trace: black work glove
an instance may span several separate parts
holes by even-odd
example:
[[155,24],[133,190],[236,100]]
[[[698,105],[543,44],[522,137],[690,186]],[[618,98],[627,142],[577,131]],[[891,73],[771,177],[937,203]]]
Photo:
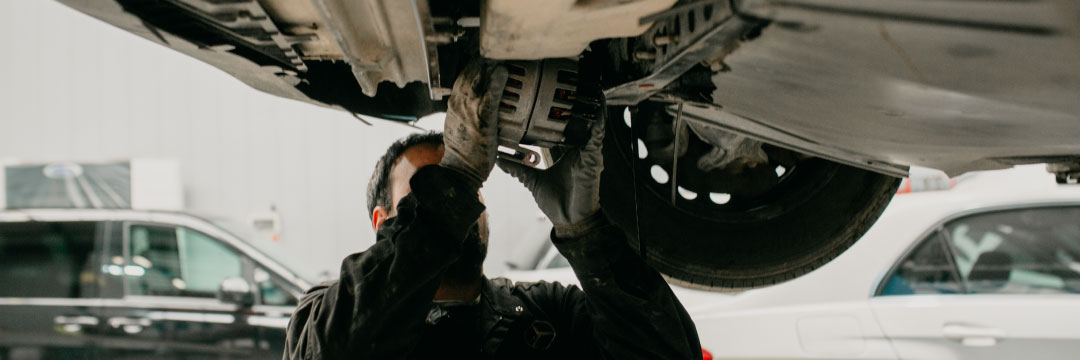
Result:
[[444,126],[444,155],[441,161],[441,165],[463,174],[477,188],[487,179],[494,166],[498,144],[497,135],[497,119],[499,103],[507,81],[508,72],[505,66],[482,59],[477,59],[468,63],[455,82],[450,96]]
[[577,238],[606,223],[600,212],[599,198],[600,178],[603,168],[602,150],[604,131],[604,116],[600,116],[598,121],[593,124],[590,138],[584,146],[570,150],[553,166],[546,170],[540,170],[505,159],[499,159],[498,164],[500,168],[523,183],[533,195],[540,209],[552,222],[557,236],[563,238]]

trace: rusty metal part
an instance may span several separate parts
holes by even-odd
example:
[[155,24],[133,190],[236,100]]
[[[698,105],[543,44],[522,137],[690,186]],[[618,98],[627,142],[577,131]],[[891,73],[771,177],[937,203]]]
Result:
[[344,60],[342,51],[335,41],[330,29],[323,22],[316,9],[310,1],[280,0],[260,0],[259,2],[273,21],[280,28],[283,33],[291,35],[315,35],[311,39],[293,45],[304,60]]
[[736,166],[753,168],[761,164],[767,164],[770,159],[762,147],[764,143],[742,135],[722,130],[716,127],[703,126],[700,122],[688,122],[689,126],[699,138],[715,148],[698,159],[697,167],[703,171],[708,171],[725,168],[732,165]]
[[[639,49],[634,52],[636,61],[652,61],[650,74],[639,79],[618,85],[605,91],[608,103],[614,105],[630,105],[637,104],[663,89],[692,68],[705,60],[717,61],[736,48],[741,38],[752,30],[761,26],[759,22],[734,15],[726,1],[699,1],[641,19],[642,22],[655,21],[654,25],[643,37],[650,46],[646,49]],[[645,57],[635,56],[644,51],[650,51],[655,54]]]
[[430,84],[432,99],[439,99],[447,93],[438,89],[440,82],[436,45],[445,40],[435,33],[427,2],[423,0],[398,1],[394,0],[312,0],[320,14],[331,29],[335,39],[342,50],[344,59],[351,65],[353,74],[366,96],[375,96],[378,84],[385,81],[404,87],[407,83],[417,81]]
[[1049,172],[1055,175],[1056,182],[1060,184],[1075,184],[1080,183],[1080,160],[1071,162],[1050,163],[1046,165],[1047,172]]
[[531,60],[577,56],[594,40],[609,38],[632,37],[640,35],[650,28],[648,23],[640,23],[639,19],[671,7],[676,0],[542,0],[488,0],[483,3],[481,19],[480,50],[486,58],[509,60]]

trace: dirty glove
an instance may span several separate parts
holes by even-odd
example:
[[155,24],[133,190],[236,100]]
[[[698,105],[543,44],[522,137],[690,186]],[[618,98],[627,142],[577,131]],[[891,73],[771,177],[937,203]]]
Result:
[[488,177],[494,165],[498,143],[497,136],[497,115],[499,104],[507,79],[508,73],[506,67],[492,62],[478,59],[470,62],[455,81],[449,100],[444,126],[444,155],[441,161],[441,165],[463,174],[474,186],[479,187]]
[[604,115],[593,124],[589,141],[582,147],[571,149],[553,166],[546,170],[540,170],[505,159],[499,159],[498,164],[500,168],[520,181],[533,195],[540,209],[552,222],[557,236],[563,238],[577,238],[606,223],[606,219],[599,212],[599,200],[600,178],[603,168],[602,148],[604,132]]

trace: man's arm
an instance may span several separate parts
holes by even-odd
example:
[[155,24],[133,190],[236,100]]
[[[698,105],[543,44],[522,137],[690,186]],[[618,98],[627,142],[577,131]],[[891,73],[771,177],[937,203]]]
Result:
[[[597,222],[586,234],[571,238],[560,238],[556,233],[552,234],[553,243],[572,266],[585,294],[586,314],[571,311],[562,315],[578,318],[567,322],[574,324],[572,337],[593,341],[595,349],[605,358],[676,359],[700,359],[702,355],[697,331],[689,315],[658,272],[647,265],[627,244],[624,233],[608,223],[601,213],[588,221]],[[580,306],[568,306],[563,310],[580,310]],[[582,323],[583,317],[588,317],[589,323]]]
[[429,166],[419,169],[410,181],[413,191],[397,204],[397,216],[389,219],[378,228],[376,244],[365,251],[350,255],[342,262],[340,278],[335,284],[317,286],[307,293],[294,313],[288,328],[285,359],[373,358],[384,359],[404,357],[415,347],[443,271],[459,257],[464,240],[484,209],[477,197],[477,188],[457,173],[440,166]]
[[445,152],[439,165],[421,167],[410,179],[411,193],[400,200],[396,207],[397,215],[387,220],[378,228],[376,244],[364,252],[351,255],[343,261],[339,282],[308,292],[291,319],[287,333],[285,359],[357,358],[386,359],[406,357],[423,333],[423,324],[441,280],[441,274],[460,257],[464,241],[484,209],[478,198],[478,190],[494,166],[497,143],[496,132],[498,103],[506,83],[507,69],[494,63],[474,59],[468,64],[456,80],[449,100],[445,123]]
[[565,286],[556,282],[518,283],[516,287],[539,309],[540,317],[553,323],[556,330],[555,350],[568,358],[595,359],[700,359],[702,354],[696,328],[684,308],[658,273],[641,261],[637,253],[627,245],[624,233],[607,223],[601,216],[591,230],[572,238],[552,234],[553,243],[570,263],[584,291],[577,286]]
[[[696,330],[688,315],[659,273],[645,264],[627,245],[625,235],[610,225],[600,210],[600,178],[603,172],[603,148],[606,107],[602,100],[598,106],[580,106],[588,103],[574,103],[573,121],[588,121],[592,127],[589,140],[581,147],[568,150],[556,164],[542,171],[508,161],[499,161],[500,168],[521,181],[532,194],[538,206],[551,221],[554,228],[552,239],[555,245],[572,265],[586,295],[584,300],[590,322],[581,322],[581,294],[573,289],[552,292],[558,304],[558,312],[574,317],[560,322],[570,324],[575,339],[590,339],[607,358],[643,358],[676,359],[698,358],[702,356]],[[579,96],[604,99],[599,87],[579,84]]]

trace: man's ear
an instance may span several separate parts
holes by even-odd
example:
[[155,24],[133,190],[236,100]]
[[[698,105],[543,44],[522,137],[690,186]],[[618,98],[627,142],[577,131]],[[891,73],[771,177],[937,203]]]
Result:
[[389,211],[381,206],[376,206],[372,213],[372,220],[373,228],[377,231],[380,226],[389,216]]

